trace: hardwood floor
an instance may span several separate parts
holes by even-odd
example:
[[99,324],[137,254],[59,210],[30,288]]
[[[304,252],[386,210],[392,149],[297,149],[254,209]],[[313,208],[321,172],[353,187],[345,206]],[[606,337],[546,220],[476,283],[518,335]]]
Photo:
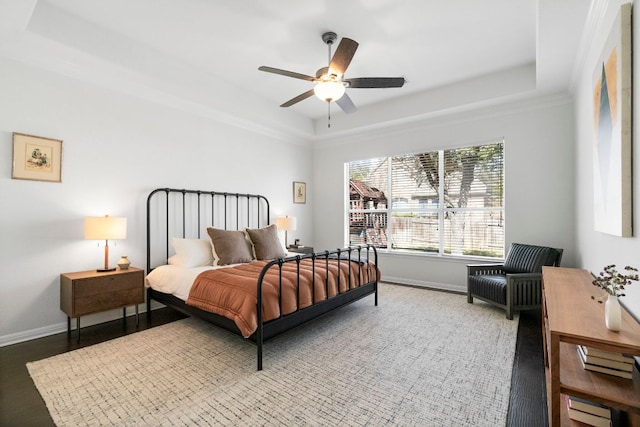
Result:
[[[134,316],[127,317],[126,324],[120,320],[83,328],[81,332],[81,342],[77,343],[74,335],[70,338],[64,333],[0,348],[0,426],[54,426],[53,422],[49,415],[45,405],[34,385],[25,366],[27,362],[43,359],[58,354],[105,341],[183,318],[182,314],[169,309],[154,310],[150,321],[145,314],[140,316],[140,327],[136,329]],[[544,371],[542,349],[541,324],[541,316],[539,311],[528,311],[521,314],[512,379],[512,384],[507,427],[547,426]]]
[[544,365],[542,333],[542,310],[528,310],[520,313],[520,319],[512,377],[511,391],[507,427],[548,427]]

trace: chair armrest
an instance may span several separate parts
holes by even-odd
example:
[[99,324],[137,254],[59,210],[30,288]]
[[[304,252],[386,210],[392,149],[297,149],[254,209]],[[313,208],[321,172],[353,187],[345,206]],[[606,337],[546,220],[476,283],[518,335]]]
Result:
[[515,273],[513,274],[509,273],[511,274],[506,274],[507,279],[507,283],[512,282],[514,283],[522,281],[534,281],[541,280],[542,278],[542,273]]
[[494,263],[496,264],[471,264],[467,265],[467,269],[468,275],[491,275],[500,274],[504,275],[505,273],[503,269],[503,264]]
[[542,273],[519,273],[515,274],[506,274],[506,284],[507,302],[511,307],[524,306],[533,308],[541,304],[542,286]]

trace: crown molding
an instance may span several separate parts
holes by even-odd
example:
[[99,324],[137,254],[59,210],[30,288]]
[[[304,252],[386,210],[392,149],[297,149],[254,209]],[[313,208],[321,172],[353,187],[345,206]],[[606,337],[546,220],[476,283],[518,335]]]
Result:
[[570,75],[569,86],[570,91],[574,93],[577,89],[582,71],[586,65],[590,49],[599,30],[602,26],[610,1],[608,0],[592,0],[578,48],[572,71]]
[[315,147],[324,149],[328,146],[339,146],[365,142],[374,137],[383,137],[396,138],[403,133],[420,132],[436,127],[459,125],[472,121],[504,116],[554,107],[573,103],[574,99],[570,93],[566,92],[546,94],[541,94],[533,91],[525,94],[520,94],[476,103],[471,105],[467,105],[409,117],[389,123],[377,124],[343,132],[333,135],[324,135],[320,137],[313,138]]

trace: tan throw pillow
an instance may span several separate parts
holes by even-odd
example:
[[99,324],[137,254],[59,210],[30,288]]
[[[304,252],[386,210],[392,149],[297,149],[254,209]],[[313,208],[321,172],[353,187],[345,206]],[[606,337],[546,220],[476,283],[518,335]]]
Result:
[[249,243],[246,238],[246,236],[242,231],[224,230],[210,227],[206,229],[211,241],[213,258],[214,258],[213,265],[215,266],[249,262],[253,261]]
[[271,224],[273,225],[258,229],[245,229],[246,232],[252,244],[255,258],[259,260],[269,260],[286,257],[286,254],[282,245],[278,238],[276,224]]

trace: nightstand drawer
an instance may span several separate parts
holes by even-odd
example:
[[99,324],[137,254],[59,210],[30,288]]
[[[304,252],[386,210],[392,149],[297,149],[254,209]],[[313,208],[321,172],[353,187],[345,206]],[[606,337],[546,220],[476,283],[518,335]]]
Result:
[[293,246],[289,246],[287,249],[289,252],[305,254],[312,254],[314,251],[314,247],[308,246],[299,246],[297,247]]
[[144,290],[138,286],[136,289],[129,289],[102,291],[101,293],[84,296],[77,296],[74,302],[74,312],[76,316],[80,316],[97,312],[113,309],[144,302]]
[[140,277],[137,275],[121,275],[117,276],[109,275],[111,276],[95,277],[88,279],[80,279],[75,281],[74,285],[76,298],[86,297],[94,295],[98,296],[105,293],[105,291],[124,291],[134,289],[140,290]]

